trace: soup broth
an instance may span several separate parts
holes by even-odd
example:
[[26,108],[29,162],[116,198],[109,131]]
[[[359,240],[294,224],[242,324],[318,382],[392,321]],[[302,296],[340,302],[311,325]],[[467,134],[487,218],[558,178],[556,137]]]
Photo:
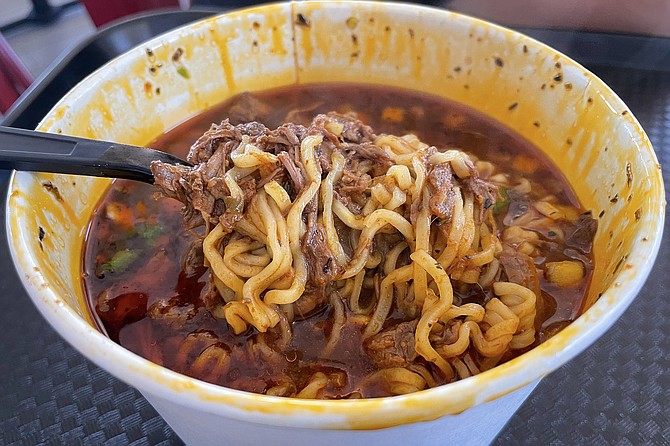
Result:
[[[227,321],[210,311],[213,292],[202,250],[203,228],[186,229],[180,211],[183,203],[158,195],[154,186],[116,179],[98,207],[88,230],[83,266],[83,283],[92,315],[109,337],[131,351],[167,368],[219,385],[247,391],[277,395],[326,398],[368,398],[404,393],[403,389],[378,375],[392,359],[394,373],[403,373],[400,368],[424,378],[424,386],[440,385],[485,370],[524,352],[554,335],[579,315],[593,269],[591,251],[595,222],[581,206],[564,178],[537,148],[499,123],[461,105],[436,97],[401,89],[367,85],[314,84],[240,95],[183,123],[158,138],[149,146],[185,157],[190,146],[214,124],[228,118],[233,125],[257,120],[273,130],[287,121],[307,126],[318,113],[353,113],[378,134],[414,135],[427,144],[442,149],[456,148],[471,155],[482,179],[501,185],[496,200],[486,203],[486,210],[491,209],[501,246],[511,246],[522,255],[508,257],[499,275],[514,283],[513,263],[530,258],[540,287],[536,305],[534,338],[528,344],[488,358],[471,347],[451,361],[455,376],[446,376],[438,367],[415,353],[410,361],[395,363],[397,354],[386,352],[384,343],[400,348],[415,322],[394,302],[378,334],[363,340],[363,327],[371,312],[355,312],[342,292],[311,305],[296,303],[289,316],[263,333],[251,326],[236,335]],[[452,279],[453,305],[477,304],[483,307],[495,296],[492,291],[476,282]],[[380,281],[372,273],[363,279],[360,305],[375,307],[374,297]],[[431,334],[437,343],[456,337],[458,326],[446,325]],[[326,381],[314,393],[307,391],[322,375]],[[337,343],[330,342],[335,329],[340,334]],[[287,341],[282,330],[292,333]]]

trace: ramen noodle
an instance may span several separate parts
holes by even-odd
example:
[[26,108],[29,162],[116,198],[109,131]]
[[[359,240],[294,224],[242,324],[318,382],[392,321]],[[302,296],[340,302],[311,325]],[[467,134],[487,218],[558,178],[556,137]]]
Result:
[[539,153],[515,135],[471,111],[439,99],[408,92],[368,86],[325,85],[238,96],[217,111],[228,119],[213,125],[192,144],[187,158],[194,167],[153,163],[152,169],[163,199],[155,199],[139,185],[118,181],[100,206],[89,237],[85,284],[96,315],[111,338],[157,363],[210,382],[269,395],[305,398],[365,398],[409,393],[476,375],[528,350],[557,332],[578,315],[592,270],[591,246],[597,222],[579,207],[565,182]]

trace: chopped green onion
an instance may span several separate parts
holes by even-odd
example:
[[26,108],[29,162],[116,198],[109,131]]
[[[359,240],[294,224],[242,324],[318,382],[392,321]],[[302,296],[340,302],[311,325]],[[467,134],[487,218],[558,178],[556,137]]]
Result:
[[106,271],[118,273],[123,272],[136,260],[139,255],[139,251],[132,249],[125,249],[115,253],[113,257],[107,262],[101,265],[99,269],[101,273],[102,272]]
[[143,238],[150,242],[152,242],[160,235],[165,231],[162,226],[158,224],[151,225],[143,224],[138,229],[139,235]]
[[177,69],[177,73],[186,79],[188,79],[190,78],[190,74],[187,68],[183,66],[181,66]]
[[497,199],[494,205],[493,210],[494,215],[498,215],[509,205],[510,201],[507,188],[501,185],[499,188],[500,195],[503,199]]

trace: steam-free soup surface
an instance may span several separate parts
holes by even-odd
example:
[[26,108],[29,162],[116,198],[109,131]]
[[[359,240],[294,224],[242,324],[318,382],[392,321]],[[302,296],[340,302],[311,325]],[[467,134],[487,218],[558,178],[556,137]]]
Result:
[[[495,280],[513,281],[514,268],[533,268],[539,282],[533,339],[520,348],[510,348],[495,357],[486,357],[472,348],[450,361],[456,373],[448,377],[436,365],[415,354],[409,362],[387,365],[390,354],[395,361],[403,336],[410,336],[417,322],[394,303],[379,333],[363,341],[362,334],[370,313],[356,314],[345,296],[338,294],[341,306],[326,296],[292,310],[290,319],[261,333],[252,326],[236,335],[224,318],[211,312],[212,295],[219,299],[204,261],[202,247],[203,228],[185,230],[181,213],[182,202],[159,196],[155,187],[118,179],[103,198],[90,225],[83,265],[83,279],[92,314],[109,336],[124,347],[160,365],[215,384],[259,393],[326,398],[376,397],[402,393],[405,387],[395,385],[379,370],[403,368],[424,378],[423,386],[438,385],[482,371],[522,353],[555,334],[579,315],[592,271],[591,243],[596,224],[581,207],[562,176],[535,147],[503,126],[463,106],[439,98],[400,89],[360,85],[325,84],[301,86],[241,95],[174,128],[149,145],[184,157],[192,144],[213,124],[229,118],[233,125],[256,120],[273,129],[286,122],[308,125],[318,113],[353,113],[378,134],[416,135],[419,140],[442,149],[455,148],[471,154],[483,180],[504,181],[493,201],[486,203],[485,210],[491,212],[501,245],[513,247],[516,253],[503,259]],[[454,305],[472,303],[484,306],[495,296],[489,287],[452,279]],[[433,343],[453,343],[459,326],[444,324],[431,334]],[[372,271],[366,278],[360,298],[362,308],[379,287]],[[315,394],[300,393],[318,380],[315,376],[327,378]],[[341,332],[337,344],[328,346],[335,326]],[[513,265],[521,259],[531,259],[532,265]],[[408,254],[398,261],[408,263]],[[287,342],[286,329],[292,333]]]

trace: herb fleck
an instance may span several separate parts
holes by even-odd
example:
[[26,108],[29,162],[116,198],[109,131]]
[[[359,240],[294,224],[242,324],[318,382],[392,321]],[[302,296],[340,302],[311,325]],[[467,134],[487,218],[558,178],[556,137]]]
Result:
[[178,74],[186,79],[190,79],[190,74],[187,68],[183,66],[182,66],[178,68],[177,71]]
[[298,13],[296,17],[297,21],[297,24],[300,26],[308,27],[310,26],[310,22],[308,20],[302,13]]
[[58,187],[54,186],[52,182],[48,181],[47,181],[43,183],[42,184],[46,191],[52,194],[53,195],[55,199],[62,202],[64,200],[63,199],[59,191]]
[[184,50],[180,47],[173,53],[172,58],[172,59],[174,62],[178,62],[181,57],[184,53]]
[[115,253],[113,257],[107,262],[99,266],[96,272],[97,277],[107,271],[112,273],[117,272],[122,272],[128,269],[128,267],[139,257],[139,250],[124,249]]
[[44,250],[42,242],[45,236],[45,232],[43,228],[40,225],[38,235],[38,240],[41,250],[44,251]]
[[499,194],[500,198],[496,201],[493,207],[493,214],[496,215],[500,214],[509,204],[510,200],[507,187],[501,186],[499,189]]

